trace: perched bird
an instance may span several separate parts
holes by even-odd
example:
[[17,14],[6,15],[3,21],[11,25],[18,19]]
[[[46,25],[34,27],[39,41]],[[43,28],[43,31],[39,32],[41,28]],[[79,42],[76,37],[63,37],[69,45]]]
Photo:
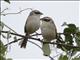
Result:
[[[45,42],[49,42],[53,40],[54,38],[55,40],[57,36],[57,32],[56,27],[53,20],[49,17],[44,17],[40,19],[42,22],[41,27],[40,25],[41,29],[41,31],[43,38],[44,43]],[[42,48],[43,52],[45,56],[50,56],[51,51],[50,48],[49,44],[47,44],[43,43]]]
[[26,37],[24,39],[21,44],[21,48],[26,48],[26,45],[28,40],[28,36],[33,33],[37,31],[39,29],[40,25],[40,16],[44,13],[41,13],[41,12],[37,10],[32,10],[34,11],[31,11],[28,17],[24,27],[24,32]]

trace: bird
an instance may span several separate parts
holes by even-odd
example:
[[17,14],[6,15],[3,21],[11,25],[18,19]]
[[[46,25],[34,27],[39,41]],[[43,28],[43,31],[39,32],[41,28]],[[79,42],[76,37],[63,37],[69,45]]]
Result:
[[22,48],[26,48],[27,43],[28,39],[28,36],[31,36],[29,35],[35,32],[39,29],[40,25],[40,16],[44,14],[38,10],[32,10],[29,15],[27,19],[25,24],[24,29],[25,36],[22,42],[20,47]]
[[[55,39],[57,38],[57,31],[56,26],[52,18],[47,16],[45,17],[44,17],[40,19],[42,23],[41,23],[40,27],[41,29],[41,33],[43,38],[43,42],[50,42]],[[49,44],[43,43],[42,45],[43,55],[46,56],[50,56],[51,52]]]

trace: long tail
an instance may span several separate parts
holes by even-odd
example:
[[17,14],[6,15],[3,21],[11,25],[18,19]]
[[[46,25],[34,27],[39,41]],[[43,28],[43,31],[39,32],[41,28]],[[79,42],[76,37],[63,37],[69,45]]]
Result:
[[42,47],[42,51],[43,49],[44,56],[50,56],[51,51],[50,48],[49,44],[43,44]]
[[[28,37],[25,37],[21,44],[21,48],[26,48],[27,43],[28,39]],[[28,34],[24,35],[27,36],[27,35]]]

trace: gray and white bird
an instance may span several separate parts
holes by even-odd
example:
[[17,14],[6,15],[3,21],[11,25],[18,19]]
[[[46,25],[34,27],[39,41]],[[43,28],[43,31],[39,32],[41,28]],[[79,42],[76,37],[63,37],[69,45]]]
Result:
[[[25,24],[24,30],[25,36],[29,36],[31,34],[35,32],[39,29],[40,25],[40,16],[44,13],[41,13],[41,12],[37,10],[32,10],[34,11],[31,11],[29,15]],[[21,48],[26,48],[27,40],[28,42],[28,37],[25,37],[21,44]]]
[[[41,32],[43,37],[43,41],[46,42],[50,42],[55,39],[56,39],[57,35],[57,32],[55,24],[53,20],[51,19],[53,18],[48,17],[44,17],[40,19],[42,22],[41,27],[40,25],[41,29]],[[46,56],[50,56],[51,51],[50,48],[49,44],[47,44],[43,43],[42,46],[43,54]]]

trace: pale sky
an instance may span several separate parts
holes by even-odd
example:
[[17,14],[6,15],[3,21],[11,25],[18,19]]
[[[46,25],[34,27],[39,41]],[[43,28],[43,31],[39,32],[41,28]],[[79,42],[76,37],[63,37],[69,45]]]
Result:
[[[79,9],[80,5],[79,7],[79,2],[72,2],[68,1],[70,2],[66,1],[68,2],[64,1],[41,1],[43,2],[39,1],[38,2],[36,1],[32,1],[34,2],[28,1],[12,1],[11,4],[6,3],[4,2],[0,2],[2,3],[1,6],[1,11],[5,9],[5,8],[9,8],[9,10],[6,10],[5,13],[7,12],[8,13],[12,12],[11,13],[20,11],[20,10],[28,8],[31,8],[39,10],[44,13],[44,16],[48,16],[52,17],[53,21],[54,20],[56,27],[57,25],[57,30],[58,32],[62,32],[63,31],[63,27],[60,26],[65,22],[69,23],[73,23],[77,25],[78,27],[79,25],[79,19],[80,21],[79,16],[79,12],[80,14]],[[43,52],[36,46],[31,43],[29,43],[27,44],[27,48],[25,49],[20,48],[18,44],[19,43],[15,43],[11,45],[11,50],[7,53],[7,57],[9,57],[13,59],[14,60],[27,60],[25,59],[30,60],[34,60],[32,59],[36,60],[40,60],[38,59],[43,60],[49,60],[49,58],[44,56],[43,57]],[[24,25],[28,15],[30,11],[31,10],[27,10],[27,11],[22,12],[22,14],[13,15],[1,16],[2,21],[7,24],[7,25],[13,29],[17,32],[24,35]],[[57,53],[58,52],[61,51],[56,49],[57,48],[53,48],[53,52],[52,53],[53,57],[57,55]],[[40,45],[39,41],[38,43],[37,41],[36,43]],[[57,57],[53,58],[56,60],[57,60]],[[56,51],[54,50],[57,50],[57,52]],[[39,30],[38,32],[40,32]]]

